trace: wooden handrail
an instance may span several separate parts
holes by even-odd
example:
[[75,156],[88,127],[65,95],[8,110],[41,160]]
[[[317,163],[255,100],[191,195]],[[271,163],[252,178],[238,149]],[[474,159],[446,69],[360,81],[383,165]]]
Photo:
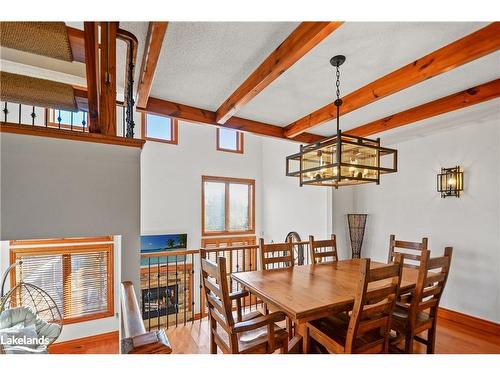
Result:
[[225,247],[207,248],[200,248],[203,250],[207,252],[211,252],[230,251],[242,250],[251,249],[257,249],[260,247],[257,245],[242,245],[238,246],[229,246]]
[[121,287],[121,303],[124,332],[125,337],[132,337],[147,333],[145,329],[140,308],[136,297],[132,282],[128,281],[123,281]]
[[[190,250],[165,251],[152,253],[141,254],[141,258],[154,258],[172,256],[180,256],[185,255],[196,254],[200,252],[200,250],[196,249]],[[201,248],[201,250],[204,250],[210,253],[216,252],[231,251],[243,250],[252,249],[257,249],[260,247],[257,245],[243,245],[239,246],[232,246],[213,248]],[[309,241],[304,241],[301,243],[293,243],[296,244],[307,244]]]
[[179,250],[175,251],[166,251],[151,253],[141,254],[141,258],[154,258],[172,256],[179,256],[184,255],[195,254],[199,253],[199,250]]
[[123,281],[121,287],[121,307],[125,339],[122,340],[122,351],[128,354],[170,354],[172,351],[166,332],[162,329],[157,331],[147,332],[144,326],[141,311],[135,293],[132,282],[128,281]]

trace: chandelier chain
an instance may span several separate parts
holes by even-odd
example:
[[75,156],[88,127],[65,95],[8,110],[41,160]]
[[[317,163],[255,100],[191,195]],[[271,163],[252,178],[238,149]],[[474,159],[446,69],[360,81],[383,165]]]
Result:
[[336,67],[336,92],[337,100],[340,99],[340,70],[338,64]]
[[340,106],[342,105],[342,101],[340,98],[340,73],[339,64],[337,64],[336,67],[336,95],[337,97],[334,103],[336,107],[336,121],[337,133],[339,133],[340,125],[340,119],[339,121],[340,113]]

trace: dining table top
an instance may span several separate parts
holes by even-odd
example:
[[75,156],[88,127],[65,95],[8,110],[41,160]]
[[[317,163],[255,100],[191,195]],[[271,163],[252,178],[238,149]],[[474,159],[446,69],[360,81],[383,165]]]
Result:
[[[337,312],[352,308],[356,291],[361,276],[359,258],[334,262],[297,266],[285,268],[234,273],[231,276],[233,280],[239,283],[250,292],[258,297],[266,303],[284,312],[292,319],[298,322],[303,322]],[[414,290],[418,274],[418,269],[404,267],[401,283],[401,292]],[[377,268],[387,264],[371,261],[370,268]],[[383,286],[384,281],[373,283],[373,288]]]

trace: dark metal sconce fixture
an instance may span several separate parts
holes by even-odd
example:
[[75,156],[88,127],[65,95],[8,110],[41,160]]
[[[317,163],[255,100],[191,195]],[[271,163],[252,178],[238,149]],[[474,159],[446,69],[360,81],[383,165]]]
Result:
[[440,173],[437,176],[437,191],[441,193],[441,197],[444,198],[451,196],[460,197],[460,192],[463,191],[463,173],[458,166],[451,168],[442,168]]

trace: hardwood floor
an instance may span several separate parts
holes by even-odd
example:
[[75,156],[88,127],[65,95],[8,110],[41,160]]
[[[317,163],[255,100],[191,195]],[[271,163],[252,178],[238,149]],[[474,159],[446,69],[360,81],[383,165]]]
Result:
[[[437,334],[436,353],[441,354],[500,354],[500,337],[495,334],[490,332],[477,330],[456,322],[439,317],[438,322]],[[180,326],[176,328],[169,328],[168,332],[168,336],[173,348],[173,354],[209,354],[209,346],[208,322],[206,319],[192,323],[187,323],[186,326]],[[423,345],[417,343],[415,346],[417,352],[425,353],[425,349]]]

